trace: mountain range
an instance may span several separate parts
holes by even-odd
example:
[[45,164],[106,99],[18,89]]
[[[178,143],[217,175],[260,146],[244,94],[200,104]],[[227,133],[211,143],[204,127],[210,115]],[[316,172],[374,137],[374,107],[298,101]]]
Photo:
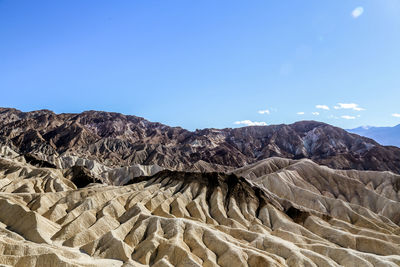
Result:
[[400,148],[383,146],[371,139],[352,134],[342,129],[324,123],[312,121],[303,121],[288,125],[254,126],[250,127],[219,129],[205,129],[192,131],[148,121],[139,117],[107,112],[89,111],[78,114],[56,114],[48,110],[24,112],[14,109],[1,108],[0,113],[0,144],[6,145],[21,154],[34,155],[54,164],[54,156],[75,156],[95,160],[107,166],[128,166],[134,164],[152,165],[156,164],[163,167],[178,170],[223,170],[240,167],[274,156],[293,159],[309,158],[318,163],[337,169],[348,169],[390,171],[400,174]]
[[349,132],[353,133],[373,139],[379,143],[383,145],[390,146],[395,146],[400,147],[400,124],[393,127],[383,127],[363,126],[348,130]]
[[147,121],[143,118],[116,113],[89,111],[77,114],[56,114],[47,110],[24,112],[2,107],[0,116],[0,266],[91,266],[155,267],[186,266],[302,266],[306,267],[327,266],[400,266],[400,148],[381,145],[373,140],[321,122],[303,121],[288,125],[257,126],[232,129],[207,129],[192,131]]

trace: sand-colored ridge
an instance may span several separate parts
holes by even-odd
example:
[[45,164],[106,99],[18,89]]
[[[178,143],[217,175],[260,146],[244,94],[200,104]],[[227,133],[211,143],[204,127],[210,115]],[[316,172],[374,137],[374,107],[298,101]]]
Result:
[[[399,192],[400,176],[389,172],[351,171],[335,170],[316,164],[310,160],[293,160],[278,158],[270,158],[228,173],[216,172],[207,173],[166,170],[152,166],[143,167],[137,166],[105,169],[96,163],[68,166],[64,169],[34,166],[7,148],[0,158],[0,264],[10,266],[239,266],[400,266],[400,213]],[[70,171],[75,166],[82,168],[89,177],[98,177],[100,183],[90,183],[81,188],[76,185]],[[76,160],[83,163],[90,161]]]

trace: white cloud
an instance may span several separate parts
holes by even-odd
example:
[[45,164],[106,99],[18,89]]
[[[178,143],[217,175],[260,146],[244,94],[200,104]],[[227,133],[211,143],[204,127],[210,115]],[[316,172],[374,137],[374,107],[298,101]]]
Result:
[[342,117],[341,115],[341,118],[349,120],[355,119],[357,117],[347,115],[343,115]]
[[270,114],[270,110],[266,109],[264,110],[259,110],[258,113],[261,114]]
[[358,6],[360,7],[357,7],[353,10],[351,14],[353,18],[357,19],[359,17],[364,13],[364,8],[362,6]]
[[366,109],[359,107],[359,105],[354,103],[338,103],[337,106],[334,106],[334,109],[351,109],[357,111],[362,111]]
[[318,112],[312,112],[312,114],[317,116],[321,113]]
[[298,112],[295,114],[300,115],[304,115],[306,113],[304,112]]
[[237,125],[256,126],[265,126],[268,124],[265,122],[259,122],[248,120],[244,120],[242,121],[237,121],[233,123]]
[[393,113],[392,116],[398,118],[400,118],[400,114],[398,113]]
[[326,105],[316,105],[315,107],[318,109],[329,110],[331,109]]

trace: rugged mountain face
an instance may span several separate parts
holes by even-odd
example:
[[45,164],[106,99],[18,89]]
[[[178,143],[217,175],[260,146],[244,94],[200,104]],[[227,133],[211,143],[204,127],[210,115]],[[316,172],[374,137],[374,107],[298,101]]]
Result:
[[47,110],[34,111],[25,113],[14,109],[0,108],[0,143],[8,146],[19,153],[33,155],[52,164],[57,164],[54,159],[59,156],[68,157],[78,157],[96,161],[110,167],[121,167],[135,164],[156,165],[166,168],[178,170],[207,171],[215,170],[222,171],[244,166],[272,156],[294,159],[309,158],[316,162],[336,169],[387,170],[400,174],[400,149],[395,147],[384,147],[374,141],[326,124],[312,121],[305,121],[287,125],[258,126],[233,129],[205,129],[192,132],[178,127],[171,127],[158,123],[150,122],[142,118],[115,113],[92,111],[75,114],[56,114]]
[[310,160],[293,160],[278,158],[271,158],[225,173],[214,172],[210,173],[161,170],[153,175],[133,178],[124,186],[116,186],[108,184],[90,183],[79,189],[73,180],[84,175],[85,182],[91,179],[91,175],[81,169],[63,169],[35,166],[10,149],[2,147],[0,156],[0,266],[163,266],[304,266],[308,267],[325,266],[400,266],[400,176],[389,172],[377,172],[336,170],[320,166]]

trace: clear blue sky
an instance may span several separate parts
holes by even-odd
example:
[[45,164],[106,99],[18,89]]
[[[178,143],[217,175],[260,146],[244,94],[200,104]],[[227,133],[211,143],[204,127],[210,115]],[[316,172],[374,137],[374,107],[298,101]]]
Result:
[[[26,111],[45,108],[59,112],[79,112],[90,109],[112,111],[141,116],[150,120],[191,129],[210,127],[238,127],[240,121],[264,122],[268,124],[288,123],[305,119],[313,119],[348,128],[364,125],[394,125],[400,123],[400,0],[358,1],[353,0],[333,1],[310,0],[300,1],[277,0],[273,1],[217,1],[213,0],[189,1],[114,1],[88,0],[32,1],[0,0],[0,106],[17,108]],[[330,109],[317,109],[315,105],[326,105]]]

